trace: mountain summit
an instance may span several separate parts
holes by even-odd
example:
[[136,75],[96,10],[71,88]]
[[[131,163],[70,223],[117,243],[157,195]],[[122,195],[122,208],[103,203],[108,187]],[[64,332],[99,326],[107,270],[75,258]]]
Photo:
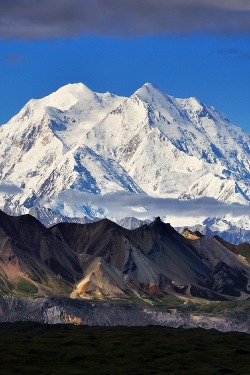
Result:
[[[75,193],[82,192],[100,195],[120,191],[142,193],[150,196],[185,199],[192,199],[202,197],[212,197],[222,202],[250,204],[250,136],[230,122],[212,107],[205,105],[195,98],[182,99],[167,95],[154,85],[147,83],[128,98],[116,96],[110,93],[94,93],[82,83],[66,85],[43,99],[29,101],[20,112],[7,123],[0,128],[0,179],[22,189],[14,196],[7,192],[0,195],[0,208],[12,213],[27,212],[30,208],[45,204],[68,216],[76,215],[72,200]],[[76,214],[89,216],[91,209],[84,201]],[[70,197],[67,204],[60,202],[60,193],[69,191]]]

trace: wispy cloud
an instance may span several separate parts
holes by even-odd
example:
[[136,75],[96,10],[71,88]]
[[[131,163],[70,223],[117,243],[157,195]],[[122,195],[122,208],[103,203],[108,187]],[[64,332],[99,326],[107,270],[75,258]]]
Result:
[[246,52],[243,52],[237,48],[232,47],[230,48],[223,48],[216,50],[216,53],[223,55],[229,55],[234,56],[238,59],[242,60],[246,60],[250,59],[250,53]]
[[216,51],[218,54],[222,54],[239,55],[241,53],[239,49],[235,48],[231,47],[233,48],[225,48],[219,49]]
[[212,198],[203,198],[192,200],[181,201],[177,199],[163,198],[155,198],[142,194],[138,194],[123,192],[118,192],[101,196],[102,195],[94,195],[73,190],[66,190],[58,195],[58,200],[60,203],[64,202],[68,205],[77,206],[84,204],[100,209],[109,217],[115,217],[119,219],[128,216],[135,216],[142,219],[150,217],[161,216],[178,216],[198,218],[202,216],[206,217],[213,216],[222,217],[229,214],[238,217],[244,215],[249,215],[249,205],[233,204],[227,204],[216,200]]
[[0,0],[0,39],[24,39],[68,37],[87,35],[114,36],[127,36],[156,35],[176,33],[187,33],[201,31],[208,33],[236,34],[245,33],[250,33],[250,4],[249,0],[161,0],[41,0]]
[[0,182],[0,194],[14,195],[22,193],[24,191],[21,188],[14,184],[6,182]]
[[4,62],[7,64],[16,64],[20,63],[24,61],[24,56],[20,54],[9,54],[4,57]]

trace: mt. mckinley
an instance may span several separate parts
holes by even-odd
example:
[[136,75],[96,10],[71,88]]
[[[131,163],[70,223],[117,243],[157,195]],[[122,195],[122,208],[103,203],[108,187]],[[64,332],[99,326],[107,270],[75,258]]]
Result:
[[[250,202],[250,136],[232,124],[212,107],[206,106],[195,98],[181,99],[164,94],[161,90],[149,83],[145,84],[129,98],[121,97],[108,93],[101,94],[93,92],[84,85],[80,83],[65,86],[43,99],[29,101],[18,114],[6,124],[0,127],[0,177],[2,182],[0,197],[0,208],[9,213],[24,213],[37,207],[51,208],[59,214],[67,216],[110,216],[102,207],[89,203],[83,197],[120,192],[135,193],[158,198],[171,198],[185,200],[209,197],[228,204],[237,203],[248,206]],[[238,219],[249,223],[249,217]],[[146,211],[148,207],[140,207],[137,209]],[[209,216],[215,216],[212,211]]]

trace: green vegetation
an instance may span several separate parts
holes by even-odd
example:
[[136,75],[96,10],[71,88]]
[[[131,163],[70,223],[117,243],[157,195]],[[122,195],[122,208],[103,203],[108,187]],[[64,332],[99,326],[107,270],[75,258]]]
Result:
[[172,295],[168,295],[160,299],[155,298],[150,300],[145,300],[137,298],[129,299],[131,301],[140,305],[144,305],[149,306],[160,308],[164,310],[167,309],[175,309],[179,312],[187,313],[206,314],[210,315],[231,314],[250,314],[250,299],[244,300],[218,301],[214,301],[202,300],[198,301],[194,299],[189,301],[186,303],[182,300]]
[[[28,297],[37,298],[37,294],[38,290],[37,286],[35,284],[28,280],[20,277],[15,286],[10,284],[9,290],[6,293],[2,292],[1,283],[0,284],[0,296],[9,295],[11,295],[15,297]],[[41,282],[41,286],[45,286],[49,288],[51,288],[46,290],[46,294],[48,295],[55,296],[69,296],[72,290],[72,286],[63,281],[59,280],[57,284],[49,279],[46,280],[46,279]]]
[[37,288],[34,284],[29,281],[25,279],[19,279],[16,286],[17,294],[21,296],[32,295],[36,293],[37,293],[38,289]]
[[199,375],[242,374],[246,375],[250,374],[249,362],[250,348],[250,335],[239,333],[223,333],[213,330],[189,329],[175,329],[159,327],[92,327],[65,325],[41,325],[37,323],[0,324],[0,361],[1,375],[20,374],[32,374],[54,375],[58,374],[71,375],[77,374],[120,375],[128,374],[133,375],[161,374],[180,375]]
[[202,314],[217,315],[222,314],[224,315],[228,313],[229,314],[241,314],[241,313],[245,314],[249,314],[250,312],[250,300],[234,300],[230,301],[219,301],[221,302],[212,301],[201,303],[197,303],[191,302],[186,305],[181,309],[178,309],[181,311],[194,312]]
[[58,295],[65,296],[69,296],[72,291],[73,287],[68,283],[63,280],[58,279],[56,281],[51,278],[46,278],[48,279],[44,280],[42,284],[46,286],[51,289],[52,295]]
[[164,311],[168,309],[176,309],[180,313],[193,313],[203,315],[210,315],[218,316],[227,314],[250,314],[250,299],[244,300],[219,301],[197,300],[190,300],[186,303],[181,299],[169,294],[161,298],[147,299],[138,297],[133,295],[128,298],[121,299],[117,298],[118,299],[110,298],[100,299],[94,298],[89,301],[96,304],[106,302],[114,304],[136,304],[140,306],[148,308],[152,307],[152,309],[156,308]]

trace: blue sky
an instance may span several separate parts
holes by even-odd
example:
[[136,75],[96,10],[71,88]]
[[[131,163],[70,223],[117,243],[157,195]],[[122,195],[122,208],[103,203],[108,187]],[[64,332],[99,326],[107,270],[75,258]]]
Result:
[[[65,0],[48,2],[64,12],[56,12],[56,20],[47,15],[53,11],[47,7],[39,9],[40,18],[33,23],[33,18],[38,15],[36,8],[27,16],[28,4],[27,0],[9,2],[2,0],[0,6],[0,124],[8,121],[29,99],[42,97],[54,91],[64,84],[76,82],[82,82],[95,91],[102,92],[107,91],[126,96],[130,95],[147,81],[157,85],[168,94],[180,97],[196,96],[203,102],[215,107],[234,123],[250,133],[250,110],[249,99],[250,77],[250,29],[250,20],[247,2],[243,0],[237,2],[241,7],[240,11],[233,6],[237,1],[229,1],[231,9],[216,9],[213,0],[194,0],[196,13],[193,17],[192,9],[184,6],[182,0],[178,0],[179,9],[173,8],[173,0],[144,0],[148,7],[144,15],[138,6],[144,2],[139,0],[133,2],[121,0],[119,9],[112,1],[104,0],[101,4],[107,7],[101,10],[103,17],[93,16],[92,23],[84,18],[84,14],[92,9],[84,9],[82,17],[77,11],[80,6],[79,0]],[[171,26],[160,10],[169,11],[176,22]],[[208,8],[215,20],[211,25],[207,16]],[[68,8],[72,11],[69,17],[64,16]],[[102,1],[92,0],[92,4],[100,5]],[[35,0],[31,1],[34,5],[40,3]],[[54,28],[55,21],[59,23]]]

